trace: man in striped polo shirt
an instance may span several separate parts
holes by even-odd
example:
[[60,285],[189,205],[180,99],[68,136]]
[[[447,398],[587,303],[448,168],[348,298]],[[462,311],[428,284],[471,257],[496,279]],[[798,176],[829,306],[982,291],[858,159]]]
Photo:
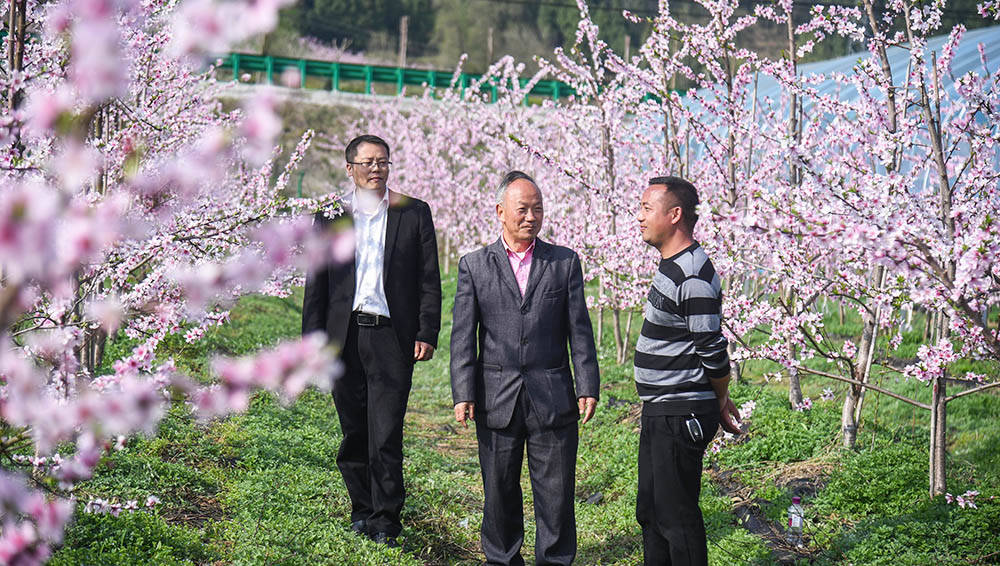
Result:
[[738,412],[729,397],[730,363],[727,352],[728,342],[721,332],[721,282],[705,252],[693,238],[698,198],[694,185],[679,177],[658,177],[651,179],[641,201],[637,218],[644,241],[659,251],[661,258],[645,307],[645,318],[634,356],[636,388],[643,402],[638,469],[637,519],[642,528],[645,565],[707,565],[707,548],[704,524],[699,504],[703,454],[719,426],[738,435]]

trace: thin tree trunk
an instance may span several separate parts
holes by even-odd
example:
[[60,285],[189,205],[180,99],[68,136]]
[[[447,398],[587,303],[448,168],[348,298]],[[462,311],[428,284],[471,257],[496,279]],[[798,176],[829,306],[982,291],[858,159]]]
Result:
[[613,330],[616,352],[616,360],[621,360],[623,356],[624,346],[624,341],[622,335],[620,313],[621,315],[621,310],[617,308],[611,309],[613,322]]
[[[794,408],[803,402],[799,373],[796,367],[788,367],[789,381],[789,386],[788,397],[790,405]],[[796,297],[794,291],[791,287],[783,287],[780,292],[783,300],[789,313],[795,312],[795,301]],[[791,353],[793,358],[797,358],[797,349],[793,348]]]
[[[27,18],[26,13],[26,0],[8,0],[9,6],[8,36],[7,69],[6,69],[8,77],[15,73],[19,73],[23,70],[26,35]],[[20,107],[23,100],[24,88],[22,83],[19,87],[16,81],[11,81],[11,85],[7,95],[7,108],[8,114],[12,114]],[[18,133],[13,140],[12,146],[15,150],[15,154],[20,154],[25,150]]]
[[[947,450],[947,399],[946,384],[948,373],[946,370],[932,380],[931,417],[929,448],[929,496],[933,497],[944,494],[947,490],[946,464]],[[937,330],[940,336],[947,336],[949,324],[948,318],[943,311],[939,317]]]
[[621,354],[617,359],[617,364],[624,364],[627,358],[630,347],[631,328],[632,326],[633,314],[632,310],[626,310],[626,321],[624,333],[623,346]]
[[599,348],[603,342],[604,326],[604,308],[603,304],[604,288],[604,275],[599,276],[598,289],[598,295],[599,301],[598,314],[597,333],[596,340]]
[[[731,378],[734,383],[739,383],[742,378],[742,366],[739,362],[731,361]],[[734,342],[730,342],[727,347],[727,354],[732,361],[736,350],[736,345]]]
[[792,407],[800,406],[803,401],[803,398],[799,374],[797,368],[793,367],[788,369],[789,377],[789,386],[788,399]]
[[[950,244],[954,239],[955,229],[955,221],[952,215],[952,195],[940,125],[940,85],[938,79],[936,61],[936,52],[931,52],[931,62],[932,84],[934,99],[933,103],[925,80],[918,83],[919,103],[931,145],[931,153],[936,167],[939,202],[939,218],[942,224],[946,244]],[[932,383],[930,447],[929,462],[929,492],[932,497],[945,493],[947,489],[946,466],[946,442],[947,438],[946,413],[946,370],[939,376],[935,377]],[[950,326],[949,314],[941,312],[935,328],[937,335],[935,342],[948,337]],[[943,265],[948,281],[954,281],[955,273],[955,262],[946,260]],[[910,43],[915,43],[908,12],[904,12],[907,36]]]
[[[729,289],[739,289],[744,295],[748,295],[748,286],[751,286],[749,278],[744,275],[740,275],[729,285]],[[731,361],[731,374],[732,381],[738,383],[742,375],[742,369],[740,363]],[[732,340],[727,346],[727,356],[733,360],[737,345]]]
[[451,244],[450,239],[446,238],[444,240],[444,263],[443,270],[445,275],[448,275],[450,273],[451,253]]
[[[861,344],[859,347],[861,358],[859,358],[859,373],[862,375],[860,381],[867,384],[870,379],[877,339],[878,337],[878,324],[874,322],[870,323],[866,323],[863,332]],[[867,389],[862,387],[858,397],[857,405],[854,409],[854,417],[855,423],[860,424],[863,407]]]
[[[851,384],[842,409],[842,424],[843,446],[852,450],[856,444],[858,427],[866,389],[859,385]],[[867,317],[865,321],[859,353],[858,363],[852,366],[853,370],[851,378],[864,383],[868,383],[878,328],[873,317]]]
[[[851,384],[848,388],[847,394],[842,409],[842,431],[843,447],[849,449],[855,449],[857,438],[857,422],[855,418],[854,408],[858,405],[859,392],[863,389],[859,386]],[[855,375],[851,378],[857,378]]]
[[[874,358],[878,335],[878,322],[881,317],[881,305],[871,315],[871,321],[866,319],[859,348],[859,356],[858,363],[862,382],[868,383]],[[854,417],[855,423],[860,424],[864,401],[867,389],[863,387],[859,393],[857,405],[854,409]],[[872,279],[881,293],[885,283],[885,268],[880,266],[875,269]]]
[[941,376],[933,378],[932,385],[931,416],[929,458],[929,496],[933,497],[947,492],[946,467],[947,416],[946,405],[946,371]]

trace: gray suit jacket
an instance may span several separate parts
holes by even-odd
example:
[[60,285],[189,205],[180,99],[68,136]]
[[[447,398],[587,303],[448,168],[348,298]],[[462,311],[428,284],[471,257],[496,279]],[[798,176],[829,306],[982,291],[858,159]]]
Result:
[[[458,285],[454,304],[451,340],[451,380],[454,403],[475,401],[475,419],[491,428],[505,428],[509,423],[522,386],[542,426],[555,428],[579,419],[576,398],[599,396],[599,373],[591,323],[585,300],[581,266],[577,254],[568,248],[551,245],[537,238],[525,294],[522,298],[502,242],[498,240],[492,244],[462,257],[459,263]],[[572,351],[572,371],[567,345]]]

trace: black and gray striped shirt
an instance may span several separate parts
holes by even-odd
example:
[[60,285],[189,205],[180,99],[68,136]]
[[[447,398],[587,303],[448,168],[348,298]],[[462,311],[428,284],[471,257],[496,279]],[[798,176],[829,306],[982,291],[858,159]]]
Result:
[[634,375],[639,396],[644,402],[644,414],[679,415],[718,410],[716,396],[709,379],[726,377],[731,370],[727,350],[728,342],[721,332],[721,283],[710,260],[699,244],[695,243],[670,258],[662,259],[648,295],[644,320],[634,357]]

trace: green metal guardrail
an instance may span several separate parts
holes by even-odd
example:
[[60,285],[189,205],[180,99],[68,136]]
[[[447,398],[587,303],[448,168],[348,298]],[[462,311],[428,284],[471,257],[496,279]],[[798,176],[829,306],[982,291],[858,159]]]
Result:
[[[306,77],[311,76],[329,79],[332,91],[342,91],[341,81],[363,81],[365,94],[371,94],[373,83],[395,84],[397,95],[402,94],[404,86],[419,86],[426,85],[435,88],[449,88],[453,76],[453,72],[407,68],[344,63],[237,53],[231,53],[218,67],[222,69],[232,69],[232,81],[238,81],[242,72],[264,72],[268,84],[274,84],[275,73],[280,74],[290,68],[299,70],[300,88],[306,88]],[[562,82],[553,80],[541,80],[536,83],[529,94],[554,100],[576,94],[574,89]],[[458,84],[463,92],[470,84],[482,78],[480,74],[461,73]],[[491,81],[481,87],[489,91],[492,103],[497,101],[497,84]],[[527,79],[519,79],[521,86],[527,85]],[[525,96],[524,104],[529,103]]]

